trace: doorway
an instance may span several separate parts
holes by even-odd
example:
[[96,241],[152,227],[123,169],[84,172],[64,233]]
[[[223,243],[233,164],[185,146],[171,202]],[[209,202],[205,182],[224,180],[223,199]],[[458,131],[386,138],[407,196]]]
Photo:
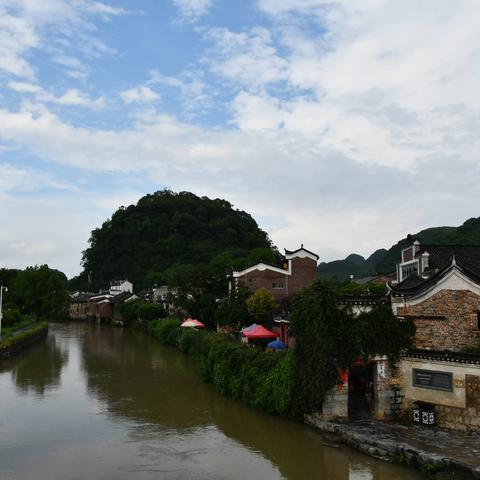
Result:
[[349,382],[348,411],[349,421],[357,422],[370,420],[372,417],[374,395],[373,394],[373,363],[369,360],[365,361],[360,358],[357,362],[349,368]]

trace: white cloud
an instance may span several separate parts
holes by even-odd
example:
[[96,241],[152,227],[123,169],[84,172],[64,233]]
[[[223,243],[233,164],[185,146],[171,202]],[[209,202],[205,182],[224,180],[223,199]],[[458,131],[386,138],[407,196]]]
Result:
[[13,81],[8,83],[8,87],[20,93],[38,93],[42,92],[42,88],[38,85],[24,82],[19,82]]
[[206,37],[214,41],[215,45],[209,53],[211,67],[213,72],[224,77],[230,81],[252,88],[263,87],[273,83],[278,83],[285,79],[287,74],[287,60],[279,55],[275,47],[270,33],[266,28],[256,27],[247,32],[236,32],[223,28],[210,29]]
[[[469,216],[478,216],[479,191],[476,184],[480,171],[480,97],[477,90],[480,83],[480,33],[476,24],[480,14],[479,2],[406,1],[260,0],[257,5],[268,19],[264,26],[235,31],[221,27],[205,32],[201,40],[211,43],[197,63],[175,76],[154,71],[145,83],[121,92],[126,120],[121,129],[80,126],[49,109],[53,105],[92,106],[103,97],[93,98],[80,90],[39,91],[34,78],[9,83],[9,87],[32,99],[17,110],[0,109],[0,141],[23,149],[36,159],[80,171],[138,173],[159,184],[227,199],[261,220],[279,247],[293,248],[302,241],[326,260],[356,252],[369,255],[374,249],[392,244],[407,233],[432,225],[457,224]],[[181,121],[190,105],[213,105],[217,101],[219,124]],[[169,88],[177,91],[184,111],[165,116],[154,102]],[[90,207],[103,207],[96,221],[83,219],[84,244],[71,243],[83,250],[89,229],[99,224],[115,205],[107,197]],[[9,169],[2,170],[4,190],[18,189],[26,176],[10,163]],[[71,71],[82,71],[83,62],[67,55],[62,64]],[[206,12],[199,8],[183,15],[193,21]],[[28,46],[16,56],[21,60],[26,58]],[[75,221],[82,215],[76,210]]]
[[[40,85],[23,82],[9,82],[8,87],[19,93],[26,94],[32,94],[37,102],[54,104],[72,107],[82,107],[96,110],[106,108],[106,100],[104,96],[100,96],[95,99],[90,98],[86,93],[74,88],[67,89],[63,94],[58,95],[45,91]],[[24,106],[32,105],[24,99]]]
[[[108,20],[110,17],[126,13],[124,9],[112,7],[106,4],[89,0],[77,0],[73,2],[66,0],[0,0],[0,72],[20,78],[27,79],[35,79],[36,73],[28,58],[32,51],[42,47],[46,51],[53,50],[57,51],[65,45],[69,45],[71,36],[74,31],[83,38],[78,44],[78,48],[86,52],[89,48],[91,52],[96,54],[108,48],[98,40],[92,41],[92,28],[87,19],[94,15],[100,16],[102,20]],[[54,42],[48,41],[48,34],[56,33]],[[91,47],[91,43],[95,44],[95,53]]]
[[142,85],[126,90],[120,93],[121,97],[126,104],[137,103],[135,102],[144,103],[153,102],[159,99],[160,97],[156,92],[149,87]]
[[180,17],[185,21],[192,22],[192,23],[196,21],[203,16],[208,13],[213,4],[213,0],[173,0],[174,6],[178,9]]

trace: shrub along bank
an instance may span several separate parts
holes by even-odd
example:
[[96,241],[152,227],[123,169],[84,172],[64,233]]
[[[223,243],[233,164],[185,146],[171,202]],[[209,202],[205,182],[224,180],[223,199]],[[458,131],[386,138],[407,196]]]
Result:
[[228,336],[205,331],[199,331],[181,328],[178,320],[169,318],[152,322],[150,326],[149,333],[163,344],[176,347],[182,352],[195,358],[199,366],[202,375],[205,380],[213,384],[218,392],[244,402],[249,405],[263,409],[269,412],[284,416],[289,414],[292,396],[293,378],[293,352],[263,352],[239,343]]
[[340,295],[338,285],[323,281],[317,281],[311,287],[307,288],[296,298],[290,317],[296,340],[296,348],[287,352],[264,352],[250,348],[228,336],[215,333],[181,328],[178,319],[159,320],[151,322],[149,332],[164,345],[176,346],[181,351],[196,358],[202,374],[207,381],[213,383],[218,392],[243,401],[248,404],[281,415],[289,415],[302,419],[305,414],[321,411],[325,395],[339,382],[339,368],[348,368],[359,358],[368,358],[377,355],[387,355],[393,364],[402,350],[410,345],[415,331],[413,323],[396,318],[389,307],[381,305],[371,311],[356,315],[346,309],[338,308]]

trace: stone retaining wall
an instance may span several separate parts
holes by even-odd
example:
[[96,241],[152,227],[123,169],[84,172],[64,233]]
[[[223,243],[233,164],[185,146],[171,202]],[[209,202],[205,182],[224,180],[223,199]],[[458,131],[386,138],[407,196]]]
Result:
[[335,435],[338,441],[374,458],[389,462],[404,464],[422,470],[422,465],[430,466],[437,465],[445,472],[450,472],[449,478],[467,478],[480,479],[480,466],[477,462],[471,463],[457,455],[453,450],[445,455],[430,451],[427,446],[423,446],[421,441],[409,442],[399,436],[393,428],[387,435],[384,430],[389,430],[389,426],[380,422],[374,422],[369,425],[361,426],[353,424],[342,424],[324,421],[319,415],[305,415],[305,423],[325,433]]

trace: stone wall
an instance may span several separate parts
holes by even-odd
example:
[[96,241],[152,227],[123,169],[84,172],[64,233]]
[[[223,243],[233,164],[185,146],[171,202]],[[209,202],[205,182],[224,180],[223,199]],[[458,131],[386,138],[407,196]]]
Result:
[[386,358],[378,358],[374,360],[373,380],[374,386],[374,417],[381,420],[389,418],[392,416],[392,400],[394,395],[390,381],[392,375],[391,372],[391,368],[388,359]]
[[400,316],[412,318],[416,326],[415,347],[422,349],[445,350],[459,350],[463,347],[475,343],[478,334],[477,313],[480,309],[480,296],[466,290],[443,290],[415,305],[398,306],[396,314]]
[[[403,407],[403,414],[406,418],[410,416],[411,409],[415,402],[425,402],[435,406],[437,425],[447,429],[480,432],[480,365],[464,364],[432,360],[428,361],[406,357],[401,360],[398,371],[404,396]],[[434,371],[452,373],[453,385],[452,391],[445,391],[429,388],[417,387],[413,385],[412,374],[413,368]]]

